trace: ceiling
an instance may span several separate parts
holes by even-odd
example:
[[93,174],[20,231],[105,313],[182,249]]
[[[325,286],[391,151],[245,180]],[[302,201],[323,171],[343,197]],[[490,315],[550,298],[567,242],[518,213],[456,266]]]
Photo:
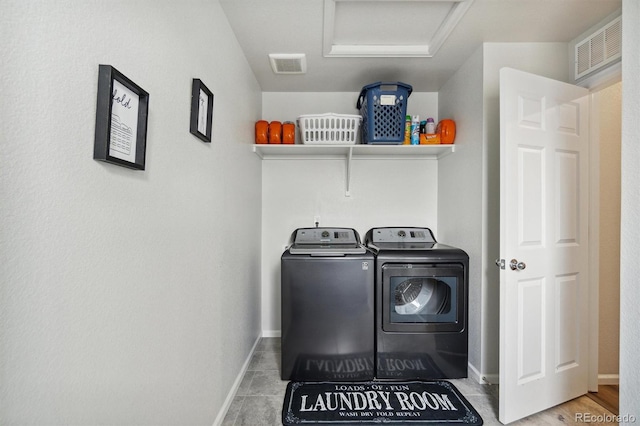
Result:
[[[436,92],[483,42],[569,42],[621,7],[621,0],[219,0],[242,49],[261,87],[264,92],[359,92],[364,85],[378,81],[401,81],[412,85],[415,92]],[[275,74],[270,65],[270,53],[305,53],[307,72],[303,74]]]

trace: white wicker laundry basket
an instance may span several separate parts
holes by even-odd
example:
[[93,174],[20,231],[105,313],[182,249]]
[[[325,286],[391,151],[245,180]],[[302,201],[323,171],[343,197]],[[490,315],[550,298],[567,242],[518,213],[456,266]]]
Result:
[[360,115],[352,115],[327,113],[323,114],[302,115],[298,117],[298,125],[300,132],[302,143],[307,144],[323,144],[346,145],[355,144],[357,140],[358,132],[362,118]]

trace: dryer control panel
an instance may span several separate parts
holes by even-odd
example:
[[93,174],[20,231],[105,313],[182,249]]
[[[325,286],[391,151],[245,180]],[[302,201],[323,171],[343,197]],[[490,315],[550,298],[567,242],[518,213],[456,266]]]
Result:
[[432,232],[429,228],[399,227],[388,227],[384,228],[374,228],[371,233],[371,239],[373,243],[434,243],[436,242]]

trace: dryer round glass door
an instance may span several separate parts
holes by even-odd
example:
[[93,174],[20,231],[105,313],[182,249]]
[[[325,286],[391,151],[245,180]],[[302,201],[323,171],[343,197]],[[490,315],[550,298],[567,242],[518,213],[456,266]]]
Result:
[[421,313],[428,314],[445,314],[449,312],[451,308],[451,288],[444,282],[434,278],[412,278],[404,281],[395,287],[394,296],[394,308],[396,313],[400,315],[412,315]]
[[435,331],[459,331],[464,329],[465,284],[464,279],[464,269],[462,265],[454,264],[438,264],[434,265],[410,264],[384,264],[382,268],[381,297],[382,328],[386,331],[428,332]]
[[393,296],[393,301],[389,307],[392,322],[407,323],[434,322],[448,322],[455,321],[455,308],[452,313],[451,299],[456,296],[456,280],[451,277],[414,277],[410,278],[399,276],[395,276],[390,278],[390,292]]

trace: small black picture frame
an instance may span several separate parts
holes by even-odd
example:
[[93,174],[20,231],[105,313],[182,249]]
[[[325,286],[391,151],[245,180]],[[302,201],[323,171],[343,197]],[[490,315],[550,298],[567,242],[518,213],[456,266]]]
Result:
[[190,132],[197,137],[206,142],[211,142],[212,138],[212,129],[213,105],[214,95],[205,85],[200,79],[193,79],[192,84],[190,127]]
[[149,94],[112,66],[100,64],[99,69],[95,134],[94,151],[94,159],[138,170],[145,170],[146,140],[148,117],[148,108]]

